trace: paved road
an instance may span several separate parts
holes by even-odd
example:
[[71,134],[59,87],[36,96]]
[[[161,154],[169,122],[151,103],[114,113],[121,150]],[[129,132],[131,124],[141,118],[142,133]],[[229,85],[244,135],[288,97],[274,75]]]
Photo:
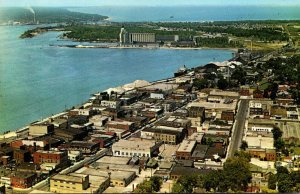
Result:
[[249,106],[249,100],[245,99],[241,99],[241,100],[238,111],[236,115],[236,120],[235,127],[233,131],[233,133],[231,137],[231,141],[230,146],[228,152],[228,157],[232,157],[233,156],[235,151],[239,150],[240,144],[241,146],[242,139],[244,132],[245,123]]

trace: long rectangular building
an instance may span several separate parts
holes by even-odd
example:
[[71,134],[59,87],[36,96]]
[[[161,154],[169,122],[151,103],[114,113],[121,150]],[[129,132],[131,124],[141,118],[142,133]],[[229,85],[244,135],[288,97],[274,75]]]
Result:
[[156,39],[155,37],[155,33],[129,33],[129,42],[132,43],[136,42],[141,43],[155,43]]

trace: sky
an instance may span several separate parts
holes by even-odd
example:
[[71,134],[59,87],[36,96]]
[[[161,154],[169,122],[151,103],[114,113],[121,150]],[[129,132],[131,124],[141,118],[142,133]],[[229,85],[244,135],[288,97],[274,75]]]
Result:
[[271,5],[275,6],[278,5],[283,6],[300,5],[300,0],[0,0],[0,6],[4,7],[8,6],[9,7],[22,6],[20,7],[29,6],[53,6],[57,7],[62,6],[105,6],[109,5],[128,6],[169,6],[192,5],[240,5]]

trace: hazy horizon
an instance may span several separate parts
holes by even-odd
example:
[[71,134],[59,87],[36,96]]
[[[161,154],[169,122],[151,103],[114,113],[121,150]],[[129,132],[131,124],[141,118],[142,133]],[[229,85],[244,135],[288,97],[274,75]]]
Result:
[[102,6],[169,6],[167,7],[174,6],[300,6],[300,0],[288,0],[284,1],[270,0],[263,0],[265,1],[257,0],[244,1],[236,0],[201,0],[203,1],[195,0],[162,0],[164,1],[158,0],[91,0],[87,1],[79,0],[22,0],[0,0],[0,7],[26,7],[30,6],[37,7],[79,7]]

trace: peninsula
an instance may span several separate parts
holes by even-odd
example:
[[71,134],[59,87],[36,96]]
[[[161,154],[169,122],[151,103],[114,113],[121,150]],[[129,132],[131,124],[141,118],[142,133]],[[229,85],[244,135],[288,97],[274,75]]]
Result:
[[[102,24],[73,24],[60,26],[60,30],[64,32],[60,38],[64,38],[82,42],[103,43],[121,43],[123,47],[128,47],[132,46],[141,47],[149,45],[176,47],[205,48],[238,48],[245,47],[254,50],[268,51],[280,49],[283,46],[288,46],[291,44],[298,44],[299,38],[298,27],[299,21],[242,21],[238,22],[168,22],[126,23],[118,23],[106,22]],[[57,30],[56,26],[51,27],[39,27],[35,29],[29,30],[22,34],[20,38],[30,38],[43,32]]]

